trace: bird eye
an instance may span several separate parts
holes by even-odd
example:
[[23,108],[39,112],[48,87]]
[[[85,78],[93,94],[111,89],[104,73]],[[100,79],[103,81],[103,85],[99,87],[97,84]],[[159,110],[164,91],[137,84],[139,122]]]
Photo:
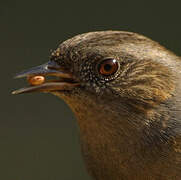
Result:
[[98,72],[103,75],[107,76],[112,75],[117,72],[119,65],[118,67],[118,63],[116,59],[105,59],[107,60],[103,60],[98,66]]

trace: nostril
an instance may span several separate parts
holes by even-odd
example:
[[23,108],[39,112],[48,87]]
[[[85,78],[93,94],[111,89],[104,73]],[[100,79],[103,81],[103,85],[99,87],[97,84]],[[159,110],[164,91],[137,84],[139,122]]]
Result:
[[56,70],[60,69],[60,65],[58,64],[54,61],[49,61],[47,65],[47,69],[52,69]]

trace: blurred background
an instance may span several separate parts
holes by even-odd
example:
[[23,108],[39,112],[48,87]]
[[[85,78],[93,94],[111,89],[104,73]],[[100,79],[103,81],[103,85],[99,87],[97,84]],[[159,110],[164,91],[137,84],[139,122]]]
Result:
[[46,94],[40,94],[11,95],[11,91],[25,85],[25,80],[17,80],[13,79],[13,75],[20,71],[28,68],[48,61],[51,49],[55,49],[59,43],[73,36],[84,32],[100,30],[123,30],[137,32],[147,36],[159,42],[179,55],[181,55],[181,40],[180,36],[181,28],[180,18],[181,16],[180,9],[181,1],[149,1],[141,0],[135,1],[131,0],[123,1],[107,1],[95,0],[87,1],[69,0],[65,1],[61,0],[41,1],[5,0],[7,1],[0,0],[0,7],[0,74],[1,85],[0,102],[0,179],[5,180],[89,180],[80,151],[78,133],[78,128],[74,117],[71,111],[63,101],[52,95]]

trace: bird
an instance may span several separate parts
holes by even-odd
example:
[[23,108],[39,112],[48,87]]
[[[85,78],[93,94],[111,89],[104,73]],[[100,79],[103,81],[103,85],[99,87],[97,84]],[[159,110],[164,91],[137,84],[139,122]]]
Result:
[[[87,171],[92,178],[96,180],[181,180],[181,58],[174,53],[168,50],[157,42],[137,33],[131,32],[111,30],[100,31],[89,32],[77,35],[61,43],[56,50],[52,51],[48,62],[42,65],[28,69],[17,74],[15,78],[27,78],[30,85],[24,88],[13,91],[13,94],[36,92],[50,93],[57,96],[65,101],[69,106],[73,112],[77,120],[79,132],[81,149]],[[53,79],[47,80],[51,75]]]

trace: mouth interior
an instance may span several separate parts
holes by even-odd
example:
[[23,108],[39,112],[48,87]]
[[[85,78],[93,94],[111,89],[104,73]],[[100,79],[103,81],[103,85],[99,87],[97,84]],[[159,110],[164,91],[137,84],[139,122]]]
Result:
[[58,82],[62,83],[63,82],[76,83],[76,81],[72,78],[64,78],[56,76],[51,75],[49,76],[37,75],[33,75],[35,76],[28,76],[27,79],[28,83],[30,86],[34,86],[42,84],[54,82]]

